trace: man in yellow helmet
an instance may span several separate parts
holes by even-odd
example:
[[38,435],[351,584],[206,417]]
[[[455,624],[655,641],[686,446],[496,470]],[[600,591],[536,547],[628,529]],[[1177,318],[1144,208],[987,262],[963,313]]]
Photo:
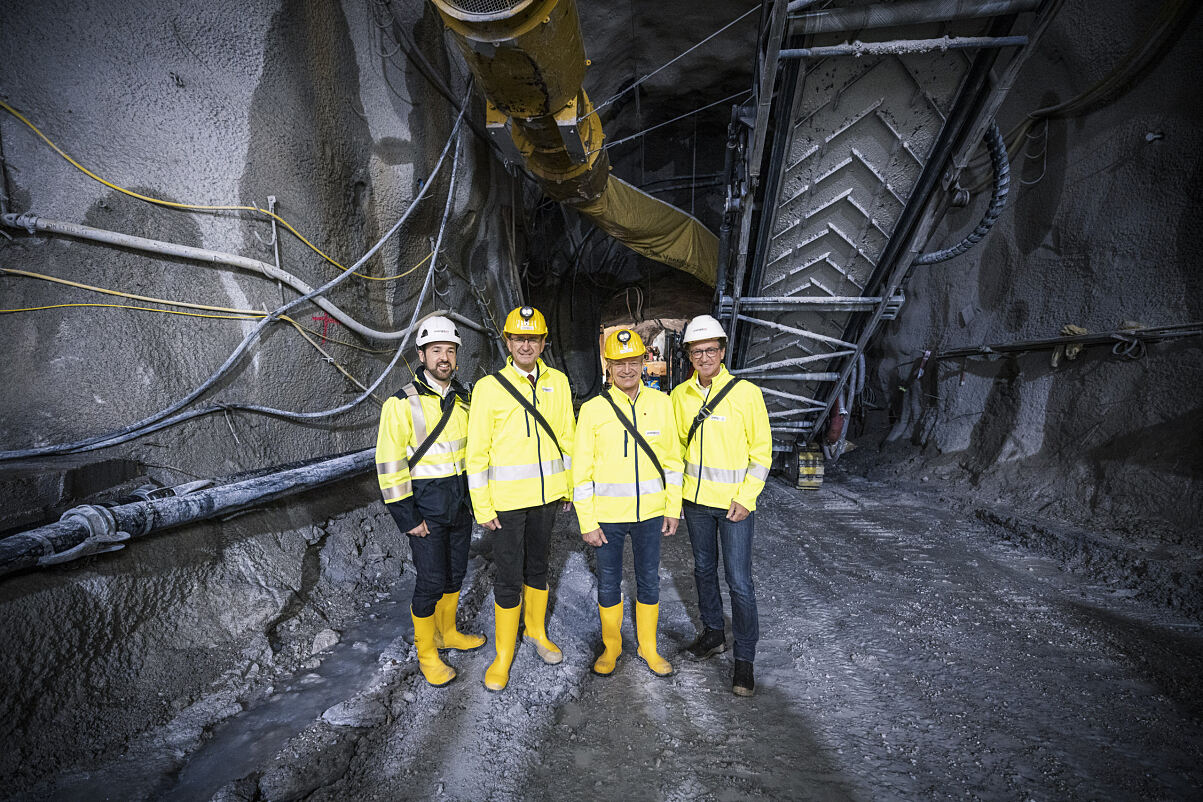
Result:
[[722,327],[714,317],[705,314],[689,321],[682,340],[696,373],[671,392],[680,440],[684,450],[683,510],[693,551],[695,579],[704,631],[687,650],[700,660],[726,650],[723,611],[717,576],[718,545],[721,540],[726,581],[731,598],[735,666],[732,689],[736,695],[751,696],[754,692],[753,664],[759,628],[751,565],[755,503],[766,482],[772,462],[772,441],[767,409],[760,389],[750,382],[732,377],[723,364],[727,339]]
[[540,357],[546,345],[547,327],[542,313],[527,305],[511,311],[503,328],[510,356],[503,370],[479,380],[474,390],[468,425],[466,461],[469,487],[476,521],[495,532],[493,554],[497,570],[494,587],[496,657],[484,675],[487,689],[498,691],[507,687],[522,606],[526,640],[533,643],[540,658],[551,665],[563,661],[562,651],[546,635],[550,538],[558,505],[570,510],[570,473],[574,418],[570,385],[565,374],[546,366]]
[[624,328],[609,334],[602,350],[610,371],[613,387],[582,405],[573,450],[573,498],[584,541],[595,547],[598,579],[598,603],[604,650],[593,665],[594,674],[611,675],[621,652],[623,607],[620,589],[625,538],[630,535],[636,579],[637,653],[655,675],[670,676],[674,668],[657,652],[660,540],[677,530],[681,504],[682,463],[672,403],[666,394],[641,384],[645,347],[637,332]]
[[386,506],[402,532],[407,533],[417,577],[410,609],[414,624],[414,642],[423,676],[433,686],[445,685],[455,677],[455,671],[439,658],[439,648],[466,650],[477,649],[486,642],[483,636],[462,634],[455,627],[461,586],[465,575],[471,537],[471,517],[464,467],[469,395],[455,379],[460,336],[452,320],[436,315],[419,323],[416,343],[423,370],[383,405],[375,454],[378,481]]

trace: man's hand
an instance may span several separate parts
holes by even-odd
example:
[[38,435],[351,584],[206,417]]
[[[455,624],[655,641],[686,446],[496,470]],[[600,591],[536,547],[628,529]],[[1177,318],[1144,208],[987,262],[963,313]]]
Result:
[[429,533],[429,528],[424,519],[419,524],[412,529],[408,531],[409,535],[420,537],[426,537]]
[[572,510],[573,504],[571,500],[565,499],[562,505],[562,512],[567,513]]
[[662,535],[666,537],[673,535],[677,531],[679,523],[679,518],[664,517],[662,527]]
[[733,522],[738,522],[744,520],[750,513],[748,509],[744,507],[733,499],[725,518]]
[[582,535],[583,540],[588,544],[597,547],[609,543],[600,527]]
[[494,531],[501,529],[502,527],[498,518],[495,518],[482,524],[485,528]]

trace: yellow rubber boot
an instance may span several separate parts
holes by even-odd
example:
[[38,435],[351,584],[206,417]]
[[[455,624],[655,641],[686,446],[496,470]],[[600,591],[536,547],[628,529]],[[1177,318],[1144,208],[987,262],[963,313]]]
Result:
[[621,600],[618,604],[608,607],[603,607],[599,604],[599,612],[604,650],[592,666],[592,671],[596,674],[605,676],[613,672],[622,647],[621,630],[623,611],[623,604]]
[[459,592],[444,594],[436,605],[435,616],[437,625],[436,630],[436,645],[440,648],[468,651],[476,649],[485,644],[486,638],[482,635],[460,633],[456,627],[456,618],[460,596]]
[[495,604],[495,641],[496,657],[485,673],[485,687],[492,691],[500,691],[507,687],[510,669],[514,656],[520,616],[520,606],[509,608],[503,608]]
[[421,671],[427,682],[433,686],[443,686],[455,679],[456,671],[442,661],[434,644],[435,624],[435,616],[419,617],[410,612],[414,625],[414,643]]
[[525,634],[524,639],[533,643],[540,658],[547,664],[557,664],[563,661],[563,652],[547,637],[545,625],[548,596],[548,589],[541,590],[524,585],[524,618]]
[[658,604],[644,604],[636,602],[636,621],[638,649],[638,656],[645,660],[650,670],[659,676],[669,676],[673,674],[674,670],[668,661],[659,656],[657,649]]

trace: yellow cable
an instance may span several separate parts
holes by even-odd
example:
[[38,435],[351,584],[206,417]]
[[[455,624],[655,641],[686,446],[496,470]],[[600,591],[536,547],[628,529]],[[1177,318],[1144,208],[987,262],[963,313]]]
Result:
[[[189,316],[193,317],[235,320],[249,320],[257,318],[247,315],[220,315],[195,313],[118,304],[86,303],[64,303],[26,308],[0,309],[0,314],[37,311],[69,307],[93,307],[116,308]],[[258,317],[264,317],[261,312]]]
[[[173,202],[141,194],[107,181],[80,164],[48,138],[41,130],[14,108],[0,99],[0,107],[11,114],[28,127],[59,155],[69,163],[94,180],[122,194],[153,204],[175,209],[209,211],[239,211],[256,212],[275,220],[326,261],[344,271],[348,269],[316,246],[305,237],[285,219],[275,213],[257,206],[235,205],[205,205]],[[420,264],[408,271],[393,277],[374,277],[355,272],[356,276],[373,280],[390,280],[405,276],[417,269]]]
[[[192,303],[154,297],[136,295],[80,283],[60,278],[32,272],[8,268],[0,268],[0,275],[8,274],[38,279],[99,293],[153,303],[251,316],[245,319],[258,319],[265,316],[264,311],[232,308]],[[369,353],[389,353],[392,349],[370,349],[357,344],[322,335],[327,341]],[[287,315],[281,315],[282,319],[313,334],[322,334],[315,329],[303,326]]]
[[[260,319],[266,315],[262,313],[253,313],[245,315],[228,315],[206,314],[119,304],[85,303],[64,303],[28,308],[0,309],[0,314],[37,311],[71,307],[86,307],[115,308],[203,318],[234,320],[245,320]],[[306,334],[306,328],[287,316],[281,318],[291,324],[303,338],[348,379],[365,392],[367,388],[316,342]],[[379,406],[383,403],[374,393],[370,396]],[[310,329],[314,333],[318,333]]]

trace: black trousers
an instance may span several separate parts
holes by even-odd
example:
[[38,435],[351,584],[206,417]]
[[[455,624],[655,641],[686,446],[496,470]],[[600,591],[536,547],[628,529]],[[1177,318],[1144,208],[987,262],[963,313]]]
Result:
[[471,523],[469,518],[463,526],[447,526],[428,521],[429,534],[424,537],[408,535],[417,576],[411,606],[413,615],[424,618],[433,614],[437,603],[444,594],[459,592],[465,577],[471,539]]
[[[459,592],[465,577],[471,541],[472,523],[471,511],[467,504],[466,481],[463,476],[414,481],[414,513],[427,524],[430,533],[424,537],[408,535],[412,558],[417,575],[411,606],[414,615],[424,618],[433,614],[437,603],[444,594]],[[399,503],[386,505],[403,533],[414,524],[401,512]]]
[[494,588],[496,605],[506,609],[513,608],[521,602],[523,584],[542,590],[548,588],[548,564],[551,534],[560,500],[545,505],[506,511],[500,511],[496,514],[502,529],[493,532],[493,556],[497,571]]

